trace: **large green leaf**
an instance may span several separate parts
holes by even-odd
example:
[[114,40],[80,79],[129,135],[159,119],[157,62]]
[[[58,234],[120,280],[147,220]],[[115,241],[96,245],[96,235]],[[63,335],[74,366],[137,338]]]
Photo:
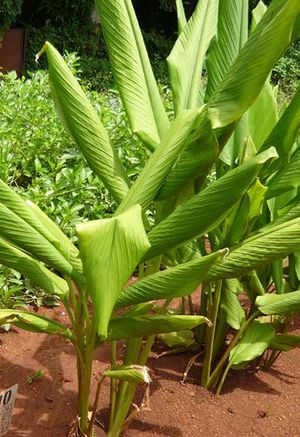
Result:
[[180,245],[184,242],[201,235],[214,228],[224,220],[236,202],[243,196],[258,173],[263,163],[272,158],[277,156],[275,149],[270,149],[266,154],[258,155],[237,168],[229,172],[225,175],[183,204],[179,206],[176,210],[154,228],[148,235],[152,247],[147,254],[147,259]]
[[114,198],[118,203],[124,198],[128,190],[128,183],[125,172],[115,150],[111,144],[108,135],[95,111],[77,81],[59,53],[48,41],[47,41],[38,55],[39,56],[46,51],[49,65],[49,77],[51,89],[55,104],[59,114],[65,126],[85,157],[89,165],[92,169],[101,179]]
[[150,158],[126,197],[119,207],[116,213],[119,213],[138,203],[145,210],[149,205],[157,193],[164,182],[180,152],[186,145],[194,141],[194,133],[197,126],[200,114],[200,109],[184,111],[177,116],[169,129],[162,142],[156,149]]
[[245,313],[238,298],[236,291],[236,279],[227,279],[223,281],[222,292],[221,296],[220,305],[226,313],[226,321],[230,327],[236,330],[240,329],[245,320]]
[[259,232],[265,232],[267,229],[272,228],[279,225],[294,219],[300,217],[300,200],[295,200],[286,207],[276,219],[269,223],[258,231]]
[[142,337],[157,334],[178,331],[185,329],[191,329],[203,323],[210,323],[208,319],[204,316],[168,315],[154,315],[131,316],[124,316],[116,318],[112,318],[109,323],[107,340],[110,341],[122,339]]
[[175,112],[178,113],[183,110],[198,107],[201,105],[199,98],[201,83],[201,77],[205,55],[211,40],[215,36],[217,27],[217,20],[218,0],[200,0],[192,16],[180,34],[167,60],[168,64],[175,107]]
[[60,296],[62,298],[66,297],[68,293],[68,285],[66,281],[49,270],[38,261],[32,258],[22,251],[0,238],[0,263],[19,272],[30,279],[33,284],[37,285],[47,292]]
[[248,235],[250,231],[249,228],[253,221],[253,219],[261,215],[265,196],[267,188],[263,186],[257,178],[243,197],[238,205],[229,216],[226,222],[226,229],[225,246],[231,246],[240,242],[244,235]]
[[160,142],[168,128],[169,122],[160,97],[143,39],[133,7],[131,0],[96,0],[96,4],[100,15],[101,24],[109,55],[114,77],[120,93],[132,130],[140,136],[143,141],[153,148]]
[[209,49],[207,61],[208,79],[206,94],[206,98],[211,97],[222,81],[243,46],[247,40],[248,34],[248,0],[220,0],[219,5],[218,18],[217,37]]
[[193,131],[169,174],[166,179],[161,189],[158,194],[157,199],[160,200],[167,199],[175,195],[187,184],[191,183],[197,177],[205,176],[214,162],[219,151],[219,145],[215,133],[212,129],[210,121],[207,117],[207,108],[203,107],[199,117],[198,122],[195,126]]
[[46,263],[50,266],[55,268],[64,274],[75,278],[76,279],[81,277],[82,275],[74,269],[74,268],[58,250],[45,238],[41,234],[8,208],[0,203],[0,236],[3,237],[22,249],[31,253],[35,257]]
[[271,198],[282,194],[289,191],[294,191],[294,196],[296,196],[298,189],[300,185],[300,146],[292,156],[288,164],[279,171],[272,179],[268,184],[267,198]]
[[222,82],[208,103],[209,107],[209,114],[212,122],[213,128],[218,128],[226,126],[240,118],[243,114],[253,103],[259,94],[273,66],[285,50],[290,44],[292,40],[294,28],[297,16],[300,12],[300,4],[298,0],[273,0],[267,11],[252,33],[240,52],[236,59],[226,74]]
[[[269,76],[264,85],[259,95],[252,106],[250,107],[248,116],[249,130],[252,139],[257,149],[262,145],[264,141],[270,133],[276,123],[278,118],[276,96],[277,92],[276,88],[273,88],[270,82],[271,77]],[[252,12],[251,31],[253,31],[265,13],[267,8],[261,0]],[[264,114],[263,122],[261,122],[261,115]]]
[[123,213],[113,218],[93,221],[77,225],[76,230],[78,236],[79,242],[80,255],[82,260],[84,273],[87,279],[88,292],[92,298],[94,309],[94,315],[96,322],[97,332],[100,338],[106,338],[107,334],[107,329],[113,308],[118,297],[125,284],[145,253],[150,247],[144,228],[141,213],[141,208],[138,204]]
[[[79,257],[79,253],[78,249],[74,245],[53,221],[34,203],[29,200],[26,200],[26,205],[29,210],[31,210],[37,221],[43,228],[48,230],[47,231],[50,236],[44,235],[53,245],[55,247],[59,250],[72,265],[77,270],[82,273],[82,265],[81,261]],[[28,222],[28,223],[36,229],[39,230],[35,225],[35,223]],[[21,213],[17,214],[21,217]],[[23,220],[27,221],[26,218]]]
[[[206,101],[214,93],[222,81],[225,75],[233,63],[248,37],[248,0],[223,0],[219,2],[217,38],[213,42],[208,53],[207,64],[208,82],[206,92]],[[240,156],[247,140],[248,134],[248,127],[247,114],[245,114],[236,126],[232,134],[220,155],[220,159],[233,168],[236,166],[236,161]],[[228,129],[229,135],[234,128]]]
[[[277,103],[275,93],[273,88],[268,78],[254,104],[250,107],[248,117],[249,126],[249,130],[252,139],[257,149],[262,145],[269,135],[277,122]],[[262,114],[264,114],[262,123]]]
[[[241,118],[238,123],[234,123],[235,126],[234,131],[231,125],[221,130],[226,134],[229,133],[229,138],[227,142],[219,155],[219,159],[232,168],[236,167],[240,163],[246,160],[249,156],[253,156],[257,153],[253,142],[250,136],[248,126],[248,112],[245,112]],[[231,132],[233,134],[230,136]]]
[[262,313],[268,315],[286,314],[292,312],[300,312],[300,291],[294,291],[289,293],[281,294],[266,294],[263,296],[258,296],[256,300],[256,304]]
[[276,335],[275,336],[270,346],[271,350],[272,349],[283,351],[288,351],[294,348],[299,347],[300,347],[300,335],[280,334],[280,333]]
[[4,309],[0,309],[0,320],[5,319],[9,322],[23,329],[30,331],[49,334],[60,335],[72,340],[74,337],[71,331],[63,325],[56,321],[46,318],[46,317],[19,310]]
[[24,201],[20,196],[0,179],[0,202],[31,226],[51,243],[75,268],[81,271],[80,261],[78,257],[78,250],[53,221],[49,219],[47,215],[42,212],[39,207],[29,200]]
[[275,332],[273,326],[266,324],[261,323],[258,321],[253,321],[247,329],[238,344],[231,350],[229,358],[229,367],[239,366],[252,360],[262,355],[269,346],[274,338]]
[[155,273],[146,277],[124,289],[120,295],[116,303],[116,308],[121,308],[126,306],[158,299],[168,299],[178,297],[182,297],[193,292],[202,281],[210,267],[227,252],[223,250],[187,263]]
[[[282,158],[288,155],[293,145],[298,131],[300,127],[300,86],[289,104],[281,116],[279,120],[268,137],[264,142],[260,149],[261,151],[266,149],[272,146],[276,147],[278,153],[280,158]],[[277,162],[281,162],[280,160]]]
[[300,217],[283,223],[276,226],[269,226],[245,240],[239,245],[233,248],[225,259],[211,268],[207,277],[211,280],[222,278],[228,278],[239,277],[256,268],[263,265],[282,258],[300,248]]

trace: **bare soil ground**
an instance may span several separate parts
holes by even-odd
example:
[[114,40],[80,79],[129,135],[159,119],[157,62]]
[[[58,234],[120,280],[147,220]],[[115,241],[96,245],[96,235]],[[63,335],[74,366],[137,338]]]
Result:
[[[272,369],[267,372],[248,369],[230,374],[224,386],[222,395],[217,397],[194,383],[194,379],[198,378],[199,368],[195,367],[191,374],[191,378],[184,386],[179,381],[190,357],[186,354],[157,358],[153,352],[148,364],[154,373],[154,380],[151,386],[150,411],[140,412],[132,422],[129,429],[125,432],[126,437],[153,436],[187,437],[206,436],[278,436],[300,437],[300,349],[295,350],[282,354]],[[18,383],[19,388],[10,430],[6,437],[67,437],[76,412],[77,383],[76,378],[76,358],[71,344],[61,338],[26,332],[13,328],[7,333],[0,331],[0,391]],[[94,372],[95,382],[98,372],[106,368],[109,359],[108,350],[101,350],[96,358]],[[108,402],[109,384],[105,380],[102,394],[100,408],[107,409]],[[38,370],[42,370],[43,376],[29,384],[26,379]],[[50,311],[61,320],[65,318],[60,307]],[[294,327],[300,333],[300,323]]]

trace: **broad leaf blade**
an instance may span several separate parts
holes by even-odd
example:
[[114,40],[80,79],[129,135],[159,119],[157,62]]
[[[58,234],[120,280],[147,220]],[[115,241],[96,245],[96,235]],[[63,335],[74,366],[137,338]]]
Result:
[[289,293],[281,294],[266,294],[262,296],[257,297],[256,304],[261,312],[266,315],[273,315],[285,314],[293,312],[300,312],[300,291],[294,291]]
[[199,117],[198,122],[195,126],[193,131],[169,174],[166,179],[161,189],[158,194],[157,199],[160,200],[166,199],[177,194],[187,184],[193,181],[196,177],[205,177],[215,160],[219,152],[219,145],[215,133],[212,129],[210,121],[207,117],[207,108],[203,107]]
[[60,296],[62,299],[66,297],[68,293],[68,285],[66,281],[49,270],[38,261],[32,258],[22,251],[0,238],[0,263],[19,272],[30,279],[33,284],[37,285],[49,293]]
[[76,248],[60,229],[34,204],[28,200],[25,201],[13,190],[0,179],[0,202],[18,216],[31,226],[44,237],[73,265],[80,270],[80,264],[77,260],[78,252]]
[[300,218],[294,219],[276,226],[269,226],[245,240],[238,246],[232,249],[229,254],[221,263],[217,264],[211,268],[207,277],[211,280],[222,278],[228,278],[239,277],[254,269],[276,260],[283,258],[290,253],[294,252],[298,248],[300,248]]
[[142,206],[143,210],[147,208],[154,198],[164,182],[180,152],[186,145],[193,141],[194,135],[194,131],[198,122],[200,110],[190,110],[183,112],[176,117],[169,129],[162,142],[156,149],[150,158],[126,197],[119,207],[117,213],[121,212],[138,203]]
[[248,34],[248,0],[221,0],[219,3],[218,20],[217,37],[209,49],[207,62],[208,78],[208,82],[206,94],[207,98],[211,97],[222,81],[243,46],[247,40]]
[[[280,158],[282,158],[288,155],[293,145],[298,131],[300,127],[300,88],[299,88],[277,123],[270,134],[261,147],[260,150],[265,150],[272,145],[276,148]],[[277,161],[281,163],[281,160]]]
[[261,323],[257,321],[253,321],[250,325],[245,332],[243,336],[239,342],[232,350],[229,357],[229,363],[230,367],[235,366],[239,366],[244,363],[246,363],[262,355],[271,343],[275,335],[275,329],[270,325]]
[[115,150],[111,144],[108,135],[96,113],[77,81],[59,53],[48,41],[37,56],[39,56],[46,51],[49,67],[49,77],[52,94],[56,107],[64,125],[83,154],[92,170],[99,176],[118,204],[124,198],[128,190],[128,183],[125,172]]
[[210,267],[227,252],[223,250],[215,253],[187,263],[155,273],[144,278],[123,290],[116,303],[116,308],[121,308],[130,305],[134,305],[143,302],[148,302],[152,300],[176,298],[177,297],[182,297],[193,292],[202,281]]
[[268,184],[267,198],[271,198],[282,194],[289,191],[294,191],[296,197],[298,189],[300,185],[300,146],[292,156],[290,160],[272,179]]
[[235,291],[236,284],[234,279],[228,279],[223,282],[221,298],[220,304],[226,314],[226,321],[230,327],[236,330],[240,329],[245,320],[245,313],[240,303],[237,295]]
[[108,330],[108,334],[107,341],[131,338],[135,338],[163,333],[178,331],[185,329],[191,329],[203,323],[210,323],[206,317],[200,316],[153,315],[143,315],[139,316],[124,316],[111,319]]
[[[29,200],[26,200],[26,205],[28,209],[32,212],[36,219],[43,227],[43,229],[47,229],[48,233],[51,235],[48,239],[46,234],[45,237],[46,238],[59,250],[72,265],[77,270],[82,273],[82,265],[81,261],[79,257],[79,251],[74,245],[60,229],[37,205]],[[38,230],[30,221],[29,223]]]
[[0,236],[26,251],[27,251],[37,258],[48,264],[50,266],[55,268],[64,274],[73,277],[79,277],[80,275],[59,251],[37,231],[17,215],[5,206],[0,203]]
[[297,16],[300,12],[300,5],[298,0],[273,0],[267,11],[252,33],[236,59],[224,78],[221,84],[208,103],[209,107],[209,114],[212,122],[213,128],[218,128],[226,126],[240,118],[243,114],[253,103],[259,94],[273,66],[292,41],[292,34]]
[[102,27],[106,43],[115,80],[121,96],[123,104],[132,128],[133,132],[137,133],[150,147],[155,148],[160,142],[168,128],[169,124],[155,80],[143,39],[134,10],[132,6],[131,0],[97,0],[96,4],[98,8]]
[[286,207],[282,213],[276,219],[269,223],[258,231],[259,232],[264,232],[268,230],[269,229],[287,222],[296,218],[300,217],[300,201],[296,200]]
[[234,210],[227,220],[227,229],[225,241],[226,246],[231,246],[236,244],[241,241],[244,235],[250,232],[249,227],[252,223],[253,219],[261,215],[265,196],[267,188],[263,186],[257,178],[246,193],[239,204]]
[[[275,96],[274,90],[268,79],[262,89],[254,104],[250,107],[249,112],[248,118],[249,126],[249,130],[252,139],[257,149],[258,150],[267,138],[276,124],[278,115],[277,114],[277,104]],[[264,114],[262,123],[262,114]]]
[[143,225],[140,206],[136,205],[124,213],[113,218],[93,221],[75,226],[79,241],[80,254],[83,264],[84,273],[87,279],[87,288],[93,302],[97,331],[100,338],[106,338],[107,334],[107,329],[113,308],[118,297],[125,284],[145,253],[150,247]]
[[205,55],[211,40],[215,36],[217,27],[217,18],[218,0],[200,0],[192,16],[178,38],[167,60],[170,74],[171,84],[175,107],[175,112],[178,113],[183,110],[198,107],[201,105],[199,98],[203,65]]
[[11,323],[25,330],[36,332],[58,335],[60,335],[72,340],[74,336],[70,330],[63,325],[56,321],[47,318],[43,316],[37,315],[24,311],[18,310],[4,309],[0,309],[0,319],[5,319]]
[[282,351],[288,351],[294,348],[299,347],[300,347],[300,335],[280,334],[276,334],[270,346],[271,349]]
[[180,245],[184,242],[196,237],[202,235],[215,227],[222,222],[229,213],[236,202],[243,196],[258,173],[263,163],[277,155],[274,149],[270,149],[267,154],[259,155],[237,168],[231,171],[186,202],[178,207],[175,211],[153,229],[148,235],[152,247],[145,257],[148,259]]
[[[208,82],[206,92],[205,100],[208,100],[216,90],[222,81],[243,46],[247,40],[248,34],[248,0],[222,0],[219,3],[217,36],[210,48],[208,53],[207,64]],[[234,128],[228,128],[227,136],[233,131],[231,136],[220,155],[220,159],[233,168],[236,166],[236,161],[240,156],[248,136],[248,125],[247,114],[244,115]]]

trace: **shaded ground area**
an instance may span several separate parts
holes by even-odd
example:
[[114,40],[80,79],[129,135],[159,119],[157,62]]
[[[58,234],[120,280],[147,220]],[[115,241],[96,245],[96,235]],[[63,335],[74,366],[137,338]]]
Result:
[[[195,367],[192,372],[190,381],[183,386],[180,382],[181,376],[190,357],[186,355],[166,356],[157,359],[154,353],[149,362],[149,367],[155,372],[151,389],[151,411],[143,411],[134,419],[125,437],[152,436],[186,437],[197,436],[300,436],[300,349],[281,354],[273,369],[267,372],[248,370],[231,373],[224,386],[222,396],[218,398],[192,382],[198,376],[199,368]],[[76,361],[72,346],[64,339],[12,329],[9,333],[0,332],[0,390],[5,389],[18,382],[19,389],[10,430],[6,437],[67,437],[76,411]],[[108,350],[102,350],[97,357],[94,372],[95,381],[98,372],[106,367],[109,357]],[[109,384],[105,380],[100,408],[107,408]],[[29,384],[26,379],[39,370],[43,370],[43,376]],[[60,308],[53,310],[60,319],[65,317]]]

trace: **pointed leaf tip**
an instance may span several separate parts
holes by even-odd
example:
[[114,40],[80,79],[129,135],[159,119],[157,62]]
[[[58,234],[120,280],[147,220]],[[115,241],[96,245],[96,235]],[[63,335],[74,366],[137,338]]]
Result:
[[94,312],[97,328],[97,333],[101,339],[105,339],[107,335],[107,329],[114,305],[125,284],[144,255],[150,246],[144,227],[142,218],[140,205],[136,205],[113,218],[92,221],[75,226],[79,241],[80,255],[83,265],[83,269],[87,279],[88,292],[92,299],[94,307]]

